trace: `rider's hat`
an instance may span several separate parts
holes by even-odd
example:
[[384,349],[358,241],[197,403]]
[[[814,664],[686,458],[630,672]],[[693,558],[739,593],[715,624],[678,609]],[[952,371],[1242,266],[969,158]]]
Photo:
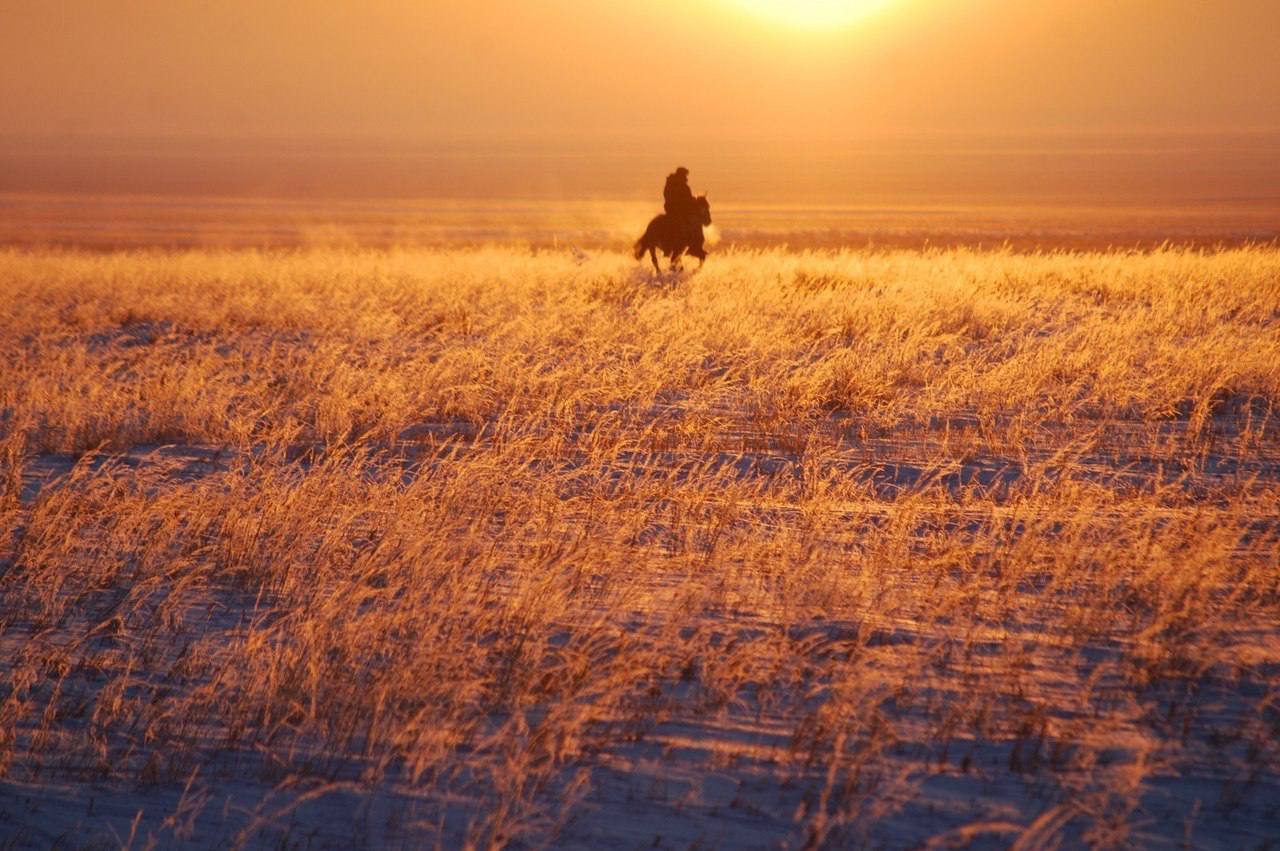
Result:
[[675,173],[678,174],[686,175],[689,173],[689,169],[685,167],[681,166],[676,168]]

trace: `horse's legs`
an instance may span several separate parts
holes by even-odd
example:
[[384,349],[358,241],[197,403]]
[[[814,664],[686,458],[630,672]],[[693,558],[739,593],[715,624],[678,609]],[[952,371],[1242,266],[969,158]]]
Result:
[[661,274],[661,269],[656,256],[656,246],[651,245],[649,248],[650,257],[656,273]]

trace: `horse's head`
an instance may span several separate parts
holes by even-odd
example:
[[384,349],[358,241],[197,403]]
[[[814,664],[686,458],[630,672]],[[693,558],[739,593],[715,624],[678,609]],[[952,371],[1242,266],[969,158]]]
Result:
[[712,222],[709,204],[705,194],[696,197],[696,212],[700,225],[705,226],[709,226]]

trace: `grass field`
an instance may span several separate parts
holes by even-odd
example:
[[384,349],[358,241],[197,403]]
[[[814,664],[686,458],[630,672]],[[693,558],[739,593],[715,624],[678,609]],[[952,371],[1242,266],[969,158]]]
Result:
[[1020,253],[1010,250],[720,251],[697,274],[656,278],[623,252],[509,248],[124,251],[0,249],[0,848],[198,847],[947,848],[1271,848],[1280,840],[1280,249]]

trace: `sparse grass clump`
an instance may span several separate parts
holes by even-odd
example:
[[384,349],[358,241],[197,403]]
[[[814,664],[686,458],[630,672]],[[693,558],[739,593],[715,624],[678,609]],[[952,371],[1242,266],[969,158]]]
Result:
[[715,256],[698,275],[655,281],[621,256],[504,251],[0,253],[0,790],[0,827],[19,848],[64,840],[157,843],[505,846],[628,844],[758,846],[1136,845],[1270,837],[1280,825],[1280,464],[1280,251],[1257,248],[1204,253],[744,252]]

